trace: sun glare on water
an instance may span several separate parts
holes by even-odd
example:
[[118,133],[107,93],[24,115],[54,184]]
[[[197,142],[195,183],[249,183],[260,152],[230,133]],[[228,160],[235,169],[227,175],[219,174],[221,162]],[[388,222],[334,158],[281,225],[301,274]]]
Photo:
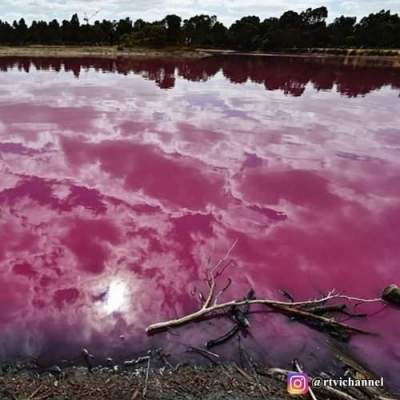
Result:
[[107,314],[111,314],[115,312],[122,312],[127,305],[128,291],[127,284],[119,280],[115,280],[110,283],[105,300],[104,309]]

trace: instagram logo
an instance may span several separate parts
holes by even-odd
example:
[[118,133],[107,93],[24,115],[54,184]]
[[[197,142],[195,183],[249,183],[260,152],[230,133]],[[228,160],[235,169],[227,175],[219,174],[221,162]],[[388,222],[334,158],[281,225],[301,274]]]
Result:
[[306,373],[289,373],[287,379],[287,385],[288,393],[292,395],[303,395],[308,393],[309,389],[309,379]]

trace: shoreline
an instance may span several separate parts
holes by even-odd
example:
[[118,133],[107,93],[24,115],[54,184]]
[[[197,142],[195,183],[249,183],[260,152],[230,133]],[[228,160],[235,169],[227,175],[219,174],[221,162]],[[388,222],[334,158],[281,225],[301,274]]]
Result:
[[[6,374],[0,372],[0,400],[30,399],[35,400],[44,399],[65,400],[69,399],[102,400],[142,400],[146,399],[163,400],[196,400],[200,399],[209,400],[234,399],[239,400],[255,399],[260,400],[265,398],[287,400],[291,398],[287,391],[285,378],[260,367],[252,371],[235,363],[215,364],[206,365],[183,363],[169,366],[160,364],[153,367],[146,362],[139,366],[133,367],[125,367],[116,365],[96,367],[90,372],[83,366],[74,366],[63,369],[53,367],[44,372],[26,369],[18,371],[13,367]],[[320,396],[320,400],[328,399]]]
[[[253,399],[290,400],[294,396],[288,393],[288,384],[289,376],[300,373],[309,382],[310,392],[306,397],[321,400],[400,400],[397,384],[391,386],[383,377],[376,374],[350,350],[346,344],[330,341],[330,352],[329,361],[317,366],[296,358],[280,363],[273,362],[257,357],[253,350],[246,349],[239,341],[236,357],[228,358],[205,348],[188,346],[182,354],[160,347],[153,347],[138,353],[132,358],[123,357],[119,361],[90,353],[87,349],[83,348],[79,356],[68,359],[61,359],[57,362],[33,357],[16,358],[12,361],[0,361],[0,400],[41,399],[67,400],[71,399],[100,400],[142,400],[146,399],[163,400],[217,400],[229,399],[242,400]],[[328,383],[321,384],[322,379],[331,382],[353,381],[352,385]],[[366,385],[365,382],[375,382],[375,385]],[[320,384],[313,385],[317,380]]]
[[[213,55],[236,56],[271,57],[280,57],[289,59],[320,63],[355,66],[368,67],[368,66],[383,67],[400,68],[400,50],[378,50],[364,49],[360,50],[348,49],[284,49],[280,51],[270,52],[261,52],[257,51],[251,52],[244,52],[232,50],[225,50],[201,48],[197,50]],[[374,51],[383,54],[371,54]]]
[[[206,355],[203,362],[173,360],[160,349],[147,351],[145,356],[119,364],[107,359],[105,363],[92,367],[78,363],[61,367],[57,365],[40,366],[32,360],[9,363],[0,363],[0,400],[32,399],[50,399],[65,400],[69,399],[102,400],[141,400],[148,399],[161,400],[198,399],[211,400],[232,399],[241,400],[260,399],[288,400],[294,397],[287,392],[288,374],[303,371],[303,366],[295,359],[292,364],[281,368],[254,361],[249,353],[245,351],[239,361],[226,361]],[[318,400],[370,400],[377,399],[394,400],[400,398],[385,387],[342,387],[318,386],[311,389]],[[342,368],[346,367],[348,377],[352,379],[383,381],[350,358],[342,355],[338,357]],[[338,380],[346,379],[328,369],[324,371],[311,371],[310,380],[317,378]]]
[[156,49],[142,48],[122,49],[115,46],[38,46],[23,46],[19,47],[11,46],[0,46],[0,57],[48,57],[53,58],[64,57],[71,58],[90,57],[105,58],[105,59],[121,57],[132,58],[176,58],[199,59],[212,55],[207,52],[195,49],[175,48],[164,48]]
[[181,48],[177,47],[153,49],[149,48],[122,48],[115,46],[47,46],[33,45],[31,46],[0,46],[0,57],[30,57],[34,58],[45,57],[56,58],[60,57],[75,58],[93,57],[109,59],[122,57],[127,58],[170,58],[174,59],[179,58],[195,60],[216,56],[241,56],[264,57],[283,57],[289,59],[323,63],[335,63],[344,65],[385,67],[400,68],[400,50],[372,49],[283,49],[278,51],[268,52],[253,51],[249,52],[224,49],[196,48]]

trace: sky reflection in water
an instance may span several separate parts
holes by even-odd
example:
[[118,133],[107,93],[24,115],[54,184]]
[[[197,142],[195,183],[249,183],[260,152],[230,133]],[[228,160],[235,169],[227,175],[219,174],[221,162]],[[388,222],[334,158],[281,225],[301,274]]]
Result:
[[[234,252],[233,285],[224,298],[242,297],[249,287],[254,287],[258,296],[279,297],[278,289],[285,288],[298,299],[313,297],[332,288],[358,296],[375,297],[386,284],[399,281],[400,238],[400,117],[398,112],[400,77],[396,70],[319,65],[284,59],[219,58],[196,61],[122,60],[77,59],[73,60],[1,58],[0,64],[0,358],[24,354],[74,354],[84,345],[102,354],[117,354],[127,346],[135,352],[168,337],[170,348],[178,348],[180,343],[201,344],[230,322],[204,323],[200,331],[190,328],[173,335],[147,339],[143,331],[148,324],[190,312],[198,306],[192,289],[202,287],[202,271],[207,262],[224,254],[235,239],[240,240]],[[320,335],[277,316],[254,316],[254,329],[245,343],[270,361],[300,355],[308,363],[322,359],[325,352]],[[361,328],[381,331],[380,338],[356,338],[351,345],[363,359],[373,360],[377,371],[394,380],[399,358],[400,313],[387,309],[371,318],[353,322]]]

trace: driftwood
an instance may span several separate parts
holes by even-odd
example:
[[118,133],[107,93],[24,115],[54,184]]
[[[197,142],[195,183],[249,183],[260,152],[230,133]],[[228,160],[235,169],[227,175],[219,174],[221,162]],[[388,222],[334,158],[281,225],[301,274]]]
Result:
[[[338,338],[347,339],[352,334],[370,334],[367,332],[323,315],[335,312],[342,312],[350,316],[365,316],[358,314],[352,314],[345,311],[346,305],[341,303],[346,302],[358,305],[365,303],[385,303],[383,298],[373,298],[367,299],[349,296],[338,293],[334,290],[330,291],[327,295],[320,298],[302,301],[294,301],[293,297],[285,291],[281,292],[291,301],[282,301],[255,297],[254,291],[250,290],[251,295],[239,300],[234,300],[219,304],[218,300],[222,293],[228,289],[231,283],[231,277],[221,291],[217,292],[217,279],[233,264],[228,259],[237,242],[235,242],[224,256],[212,267],[207,269],[206,276],[206,282],[208,286],[208,296],[200,296],[203,303],[200,309],[190,314],[171,320],[150,325],[146,330],[148,336],[164,331],[184,326],[191,323],[228,314],[232,315],[237,310],[242,310],[242,315],[246,315],[251,305],[263,305],[273,311],[278,312],[320,330],[327,331]],[[227,333],[232,338],[239,329],[237,328]],[[334,303],[340,300],[341,304]]]

